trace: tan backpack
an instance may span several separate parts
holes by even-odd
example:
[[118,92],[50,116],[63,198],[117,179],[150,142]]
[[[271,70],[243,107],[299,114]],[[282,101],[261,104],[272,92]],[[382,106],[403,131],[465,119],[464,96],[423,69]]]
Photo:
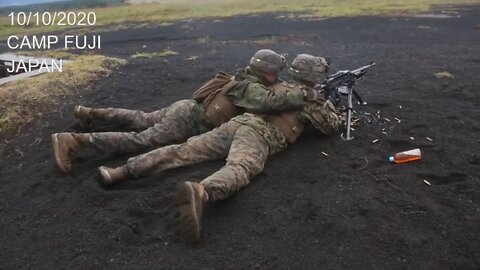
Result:
[[215,75],[215,77],[210,80],[193,93],[192,98],[198,102],[202,102],[214,92],[224,87],[225,86],[234,79],[234,77],[224,72],[220,72]]

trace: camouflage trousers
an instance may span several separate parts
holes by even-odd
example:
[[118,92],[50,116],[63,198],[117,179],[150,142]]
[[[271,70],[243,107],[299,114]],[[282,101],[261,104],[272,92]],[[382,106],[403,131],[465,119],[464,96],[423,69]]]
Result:
[[139,132],[107,132],[91,133],[90,140],[91,145],[104,152],[117,153],[128,153],[185,141],[190,137],[204,133],[212,129],[213,127],[206,118],[203,111],[203,107],[194,100],[182,100],[174,103],[167,107],[155,112],[147,113],[139,111],[112,108],[108,108],[101,120],[106,120],[115,124],[125,124],[132,129],[143,130]]
[[268,125],[271,131],[269,141],[251,126],[238,122],[234,118],[221,126],[201,135],[193,137],[183,144],[171,145],[160,148],[136,157],[130,158],[127,162],[128,171],[136,178],[152,173],[194,164],[210,160],[217,160],[226,158],[226,164],[219,170],[205,179],[200,183],[206,187],[212,201],[224,199],[236,192],[241,188],[249,184],[251,178],[257,175],[262,171],[267,160],[268,156],[282,150],[287,146],[284,135],[275,127]]

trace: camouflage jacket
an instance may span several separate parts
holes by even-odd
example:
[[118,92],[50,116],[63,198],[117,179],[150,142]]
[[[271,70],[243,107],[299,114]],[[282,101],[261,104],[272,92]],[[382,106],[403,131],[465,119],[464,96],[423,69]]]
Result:
[[[320,100],[322,101],[307,102],[303,109],[299,110],[297,116],[303,124],[307,126],[310,125],[317,129],[326,135],[332,135],[336,133],[341,124],[341,120],[338,112],[330,101]],[[274,153],[283,150],[288,144],[286,137],[278,128],[269,123],[264,120],[264,115],[257,115],[249,113],[245,113],[232,119],[232,120],[249,126],[256,130],[266,141],[270,148],[271,153]]]
[[290,110],[302,109],[305,104],[303,93],[299,92],[290,92],[274,93],[269,90],[267,84],[260,79],[244,71],[241,71],[236,74],[236,79],[240,81],[234,88],[227,93],[228,98],[232,101],[233,104],[244,109],[248,112],[255,113],[269,113]]

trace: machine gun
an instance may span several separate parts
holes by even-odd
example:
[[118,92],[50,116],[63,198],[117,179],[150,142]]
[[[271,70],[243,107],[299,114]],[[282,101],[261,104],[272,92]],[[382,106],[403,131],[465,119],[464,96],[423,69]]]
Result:
[[325,98],[330,99],[336,107],[340,101],[340,95],[347,95],[347,118],[346,137],[343,138],[346,140],[350,140],[354,138],[350,136],[351,128],[351,115],[353,110],[352,97],[353,94],[360,104],[364,105],[368,104],[365,102],[354,88],[357,82],[362,80],[367,72],[367,70],[376,64],[372,61],[370,64],[351,71],[347,70],[339,71],[329,76],[320,84],[315,87],[317,90],[321,90],[324,92]]

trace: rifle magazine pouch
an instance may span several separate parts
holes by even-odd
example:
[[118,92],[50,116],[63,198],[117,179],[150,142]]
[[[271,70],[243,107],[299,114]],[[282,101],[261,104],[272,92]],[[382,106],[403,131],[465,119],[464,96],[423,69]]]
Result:
[[288,142],[291,143],[295,142],[300,135],[303,131],[305,127],[304,125],[298,117],[298,111],[292,111],[290,112],[284,112],[276,114],[270,115],[265,115],[265,121],[277,127],[285,136]]

